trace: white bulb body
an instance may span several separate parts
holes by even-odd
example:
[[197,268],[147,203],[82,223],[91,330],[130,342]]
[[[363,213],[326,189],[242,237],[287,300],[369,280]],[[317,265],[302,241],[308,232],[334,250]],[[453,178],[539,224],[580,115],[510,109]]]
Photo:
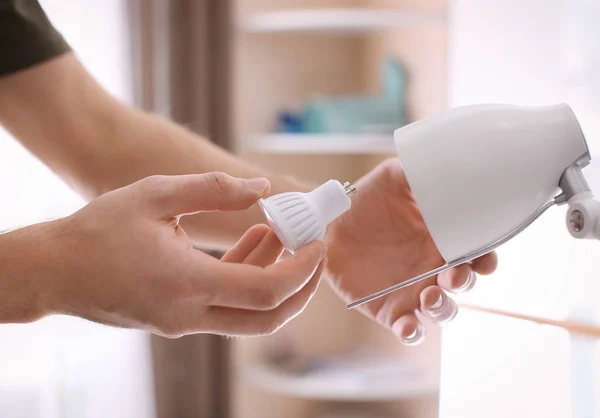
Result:
[[311,241],[323,239],[329,223],[351,208],[351,201],[342,185],[337,180],[330,180],[309,193],[289,192],[276,195],[258,201],[267,218],[269,224],[286,249],[293,253],[302,246]]
[[567,105],[539,107],[526,107],[507,105],[477,105],[457,108],[398,129],[395,133],[396,148],[413,195],[435,244],[446,262],[451,262],[493,243],[514,230],[559,192],[558,183],[565,169],[589,153],[584,137],[576,117]]

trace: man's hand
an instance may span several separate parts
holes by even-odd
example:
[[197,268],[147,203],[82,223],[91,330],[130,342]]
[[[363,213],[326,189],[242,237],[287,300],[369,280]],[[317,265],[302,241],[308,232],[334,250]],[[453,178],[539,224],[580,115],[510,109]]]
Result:
[[[355,184],[359,192],[353,196],[352,209],[333,222],[329,227],[326,238],[328,249],[328,276],[334,288],[347,303],[406,280],[444,264],[443,259],[437,249],[426,227],[411,193],[399,161],[390,158]],[[415,316],[415,311],[419,310],[435,322],[442,323],[453,318],[457,309],[455,304],[438,286],[452,292],[468,290],[474,285],[475,273],[490,274],[495,270],[497,263],[496,253],[491,253],[470,263],[459,266],[444,273],[366,304],[359,308],[370,317],[391,330],[406,344],[416,344],[424,338],[424,329]]]
[[150,177],[102,196],[68,218],[44,224],[47,246],[41,302],[42,314],[55,313],[74,315],[105,324],[136,328],[171,337],[202,332],[230,335],[260,335],[274,332],[302,310],[316,290],[324,264],[325,246],[320,242],[314,242],[302,248],[293,256],[275,264],[283,249],[273,232],[265,224],[252,227],[220,261],[196,249],[179,224],[180,215],[203,211],[247,209],[270,190],[267,179],[242,180],[220,173],[211,173],[201,175]]

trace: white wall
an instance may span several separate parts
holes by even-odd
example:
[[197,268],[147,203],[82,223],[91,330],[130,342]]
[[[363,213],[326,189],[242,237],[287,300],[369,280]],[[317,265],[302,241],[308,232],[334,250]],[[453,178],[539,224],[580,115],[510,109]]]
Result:
[[[142,333],[104,327],[69,317],[54,317],[29,325],[0,325],[0,418],[24,417],[31,418],[151,418],[155,416],[148,336]],[[127,31],[125,23],[125,2],[118,0],[42,0],[42,4],[55,24],[67,39],[84,64],[108,91],[127,102],[132,102]],[[0,210],[0,230],[71,214],[85,203],[48,169],[33,157],[4,131],[0,131],[0,191],[4,200]]]
[[[452,4],[449,93],[451,106],[487,102],[502,102],[526,105],[540,105],[564,102],[571,104],[581,121],[592,151],[600,149],[598,133],[600,95],[593,88],[599,81],[597,41],[600,37],[600,3],[589,0],[456,0]],[[578,386],[593,379],[594,341],[572,346],[568,333],[521,322],[463,311],[445,331],[443,340],[441,416],[466,418],[520,416],[563,418],[573,416],[572,383],[576,386],[578,417],[593,417],[593,398],[600,395],[599,388]],[[576,242],[569,237],[564,226],[564,207],[547,214],[524,233],[500,249],[500,268],[491,278],[481,278],[473,293],[458,299],[477,304],[560,319],[577,316],[586,320],[596,320],[595,306],[600,306],[597,260],[600,250],[597,242]],[[600,192],[600,166],[594,165],[587,173],[594,188]],[[586,361],[572,375],[570,355]]]

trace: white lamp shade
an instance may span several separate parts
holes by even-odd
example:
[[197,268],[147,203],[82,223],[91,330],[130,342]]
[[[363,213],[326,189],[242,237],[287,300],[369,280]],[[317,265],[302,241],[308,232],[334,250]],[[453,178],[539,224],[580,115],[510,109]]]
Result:
[[564,104],[542,107],[527,107],[491,104],[460,107],[406,126],[395,132],[396,148],[413,195],[434,241],[446,262],[455,261],[504,237],[522,224],[542,206],[559,193],[558,184],[564,169],[590,153],[578,122],[570,107]]

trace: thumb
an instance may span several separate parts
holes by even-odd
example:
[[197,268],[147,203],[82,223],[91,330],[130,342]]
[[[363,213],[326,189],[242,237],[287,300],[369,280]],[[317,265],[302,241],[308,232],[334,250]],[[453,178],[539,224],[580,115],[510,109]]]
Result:
[[260,198],[268,194],[270,190],[270,182],[264,178],[247,179],[236,178],[220,172],[210,172],[212,173],[175,176],[153,176],[141,181],[141,188],[149,205],[161,216],[171,217],[205,211],[219,210],[224,211],[243,210],[249,208]]

